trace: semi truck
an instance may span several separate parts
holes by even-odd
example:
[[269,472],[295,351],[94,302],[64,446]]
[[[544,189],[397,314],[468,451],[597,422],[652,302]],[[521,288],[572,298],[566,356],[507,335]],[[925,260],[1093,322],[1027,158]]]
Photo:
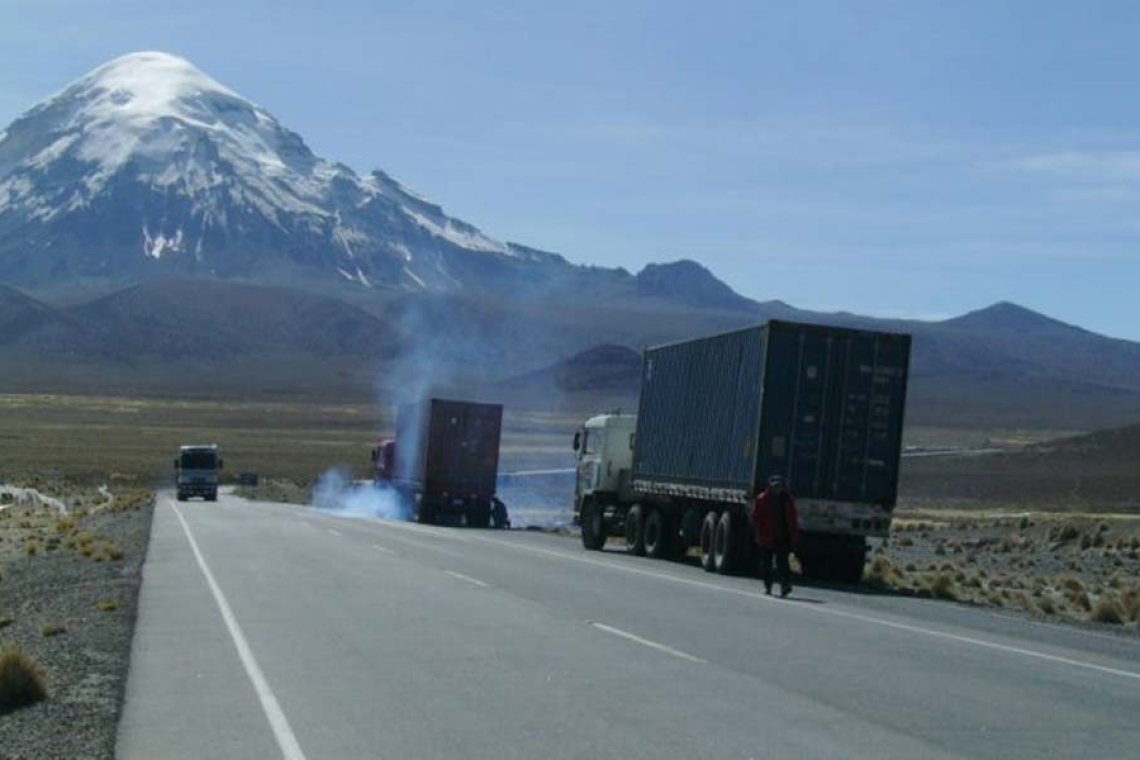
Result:
[[415,520],[422,523],[461,522],[472,527],[509,527],[506,507],[496,496],[502,417],[502,405],[431,398],[397,407],[395,438],[382,441],[372,452],[376,482],[396,489],[403,497]]
[[887,538],[896,501],[911,343],[910,335],[774,320],[761,325],[644,350],[638,415],[608,414],[592,417],[575,433],[576,471],[574,510],[585,548],[599,551],[610,536],[624,536],[628,552],[662,559],[677,557],[698,546],[704,569],[725,574],[757,567],[749,521],[750,505],[771,476],[783,476],[797,501],[801,538],[795,553],[804,576],[846,582],[860,582],[869,539]]
[[181,501],[197,496],[209,501],[217,501],[219,477],[224,464],[216,444],[181,445],[178,457],[173,461],[176,479],[177,499]]

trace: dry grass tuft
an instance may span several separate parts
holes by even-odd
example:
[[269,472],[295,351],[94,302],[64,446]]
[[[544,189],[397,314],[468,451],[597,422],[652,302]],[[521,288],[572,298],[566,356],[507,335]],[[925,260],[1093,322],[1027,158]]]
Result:
[[30,657],[17,648],[13,647],[0,652],[0,715],[37,703],[47,698],[48,694],[45,678],[42,672]]
[[902,572],[884,555],[876,554],[865,570],[865,579],[868,584],[874,587],[887,589],[900,587],[904,580]]
[[1089,614],[1089,620],[1100,623],[1120,625],[1126,622],[1126,613],[1115,595],[1109,593],[1101,596]]
[[114,599],[105,599],[98,602],[98,609],[104,612],[111,612],[116,610],[120,607],[118,601]]
[[60,623],[49,623],[41,626],[41,634],[45,637],[53,637],[65,633],[67,630],[66,626]]
[[954,601],[958,601],[961,595],[958,587],[951,574],[944,572],[937,572],[927,580],[925,587],[933,598]]

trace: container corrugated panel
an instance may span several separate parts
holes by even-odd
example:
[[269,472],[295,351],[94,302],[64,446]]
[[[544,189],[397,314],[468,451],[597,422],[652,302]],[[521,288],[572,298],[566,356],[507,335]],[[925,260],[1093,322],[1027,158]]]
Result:
[[[452,495],[488,498],[495,494],[501,433],[502,405],[438,399],[432,399],[424,405],[419,405],[417,425],[426,426],[423,449],[422,480],[425,490],[445,491]],[[397,439],[398,453],[402,443]]]
[[642,382],[633,466],[633,481],[669,483],[712,489],[750,490],[754,476],[760,397],[760,381],[765,340],[763,328],[757,327],[646,350],[643,359]]
[[754,495],[774,473],[785,476],[797,497],[893,505],[896,497],[911,336],[818,325],[773,321],[762,326],[646,350],[633,467],[634,488],[670,492],[665,486],[734,492],[732,498]]
[[796,496],[847,502],[894,504],[896,499],[911,338],[907,335],[773,321],[769,323],[757,483],[762,484],[772,474],[784,474]]

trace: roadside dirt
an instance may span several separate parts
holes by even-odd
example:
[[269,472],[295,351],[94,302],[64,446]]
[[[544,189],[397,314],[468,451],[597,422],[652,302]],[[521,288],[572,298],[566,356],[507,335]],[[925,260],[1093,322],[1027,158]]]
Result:
[[9,503],[0,513],[0,651],[16,647],[35,661],[47,681],[48,699],[0,717],[0,758],[112,758],[116,730],[126,679],[141,576],[153,510],[153,495],[142,491],[107,492],[100,489],[58,486],[52,494],[68,507],[68,515],[42,505]]
[[1092,624],[1137,632],[1140,625],[1140,516],[1111,514],[1060,514],[1052,512],[993,512],[930,508],[897,512],[890,541],[870,558],[865,572],[868,584],[928,597],[1010,609],[1038,617]]

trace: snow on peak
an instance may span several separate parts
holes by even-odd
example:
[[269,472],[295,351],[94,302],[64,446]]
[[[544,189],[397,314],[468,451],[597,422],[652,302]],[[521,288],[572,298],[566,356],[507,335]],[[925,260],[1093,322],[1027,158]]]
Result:
[[[162,52],[137,52],[106,62],[24,114],[0,135],[0,215],[13,211],[44,223],[73,212],[96,209],[109,194],[134,192],[158,201],[131,201],[140,210],[138,243],[149,260],[188,254],[209,256],[206,228],[249,213],[265,220],[286,237],[302,234],[325,236],[325,243],[343,263],[342,275],[367,284],[356,257],[380,250],[398,258],[403,266],[430,266],[429,261],[418,262],[400,235],[431,238],[468,251],[514,257],[512,249],[468,224],[448,217],[442,209],[379,171],[362,178],[346,166],[317,158],[298,135],[283,127],[269,114],[182,58]],[[417,251],[438,252],[427,243],[411,243]],[[232,229],[223,239],[244,234]]]
[[87,88],[105,91],[106,97],[100,104],[107,117],[156,119],[166,116],[186,116],[185,102],[208,95],[219,95],[227,98],[241,100],[238,95],[200,70],[185,59],[162,52],[139,52],[126,55],[106,63],[79,80],[64,92],[71,91],[75,88]]

